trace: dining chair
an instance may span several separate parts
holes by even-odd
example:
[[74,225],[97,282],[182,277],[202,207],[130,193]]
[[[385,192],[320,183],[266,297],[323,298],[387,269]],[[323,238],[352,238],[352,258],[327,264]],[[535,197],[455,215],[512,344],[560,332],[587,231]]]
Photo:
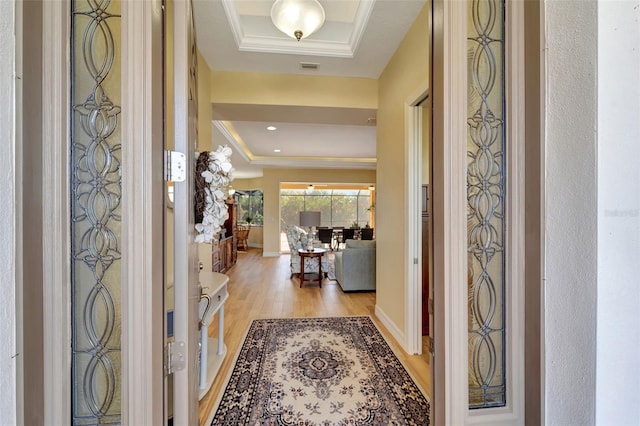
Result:
[[351,228],[344,228],[342,231],[342,236],[339,246],[338,244],[339,249],[341,246],[344,247],[348,239],[355,239],[355,229]]
[[361,231],[361,239],[364,240],[373,240],[374,230],[373,228],[362,228]]
[[249,225],[237,225],[237,243],[238,249],[247,250],[248,250],[248,238],[251,226]]
[[318,239],[323,245],[327,244],[331,251],[333,249],[332,244],[333,233],[333,229],[329,228],[318,228],[317,231],[318,235]]

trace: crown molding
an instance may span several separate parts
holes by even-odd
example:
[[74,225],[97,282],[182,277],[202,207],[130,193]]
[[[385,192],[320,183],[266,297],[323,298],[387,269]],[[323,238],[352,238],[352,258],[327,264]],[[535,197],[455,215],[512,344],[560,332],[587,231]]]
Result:
[[345,42],[338,42],[315,40],[307,38],[299,41],[291,38],[286,38],[263,36],[244,36],[238,45],[238,51],[303,55],[348,58],[354,58],[355,52],[350,44]]
[[[235,5],[237,0],[221,0],[228,21],[237,47],[239,51],[317,56],[347,58],[354,57],[365,30],[375,4],[375,0],[365,1],[360,1],[350,31],[340,40],[322,40],[317,33],[310,39],[305,39],[298,41],[286,36],[274,36],[272,32],[267,32],[263,29],[255,28],[255,34],[248,35],[243,28],[242,18],[239,14]],[[270,20],[270,16],[265,18]]]
[[213,125],[216,127],[231,146],[246,162],[251,163],[254,157],[249,149],[241,138],[236,132],[229,129],[231,125],[229,122],[225,121],[217,120],[213,120]]
[[319,157],[315,158],[303,157],[255,157],[251,162],[252,165],[270,166],[294,168],[301,168],[305,167],[316,168],[335,168],[358,169],[376,169],[376,158],[333,158]]

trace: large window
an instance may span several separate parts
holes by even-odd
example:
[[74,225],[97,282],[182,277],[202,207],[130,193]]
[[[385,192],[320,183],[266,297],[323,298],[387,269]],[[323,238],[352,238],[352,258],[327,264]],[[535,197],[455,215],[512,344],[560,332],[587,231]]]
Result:
[[238,204],[238,222],[249,222],[253,225],[263,225],[263,190],[237,190],[234,195],[234,197]]
[[290,225],[297,225],[299,221],[299,212],[306,210],[321,211],[321,226],[332,227],[364,227],[371,224],[372,214],[371,191],[359,189],[354,190],[348,189],[316,189],[312,190],[304,189],[281,189],[280,194],[281,217],[284,223]]

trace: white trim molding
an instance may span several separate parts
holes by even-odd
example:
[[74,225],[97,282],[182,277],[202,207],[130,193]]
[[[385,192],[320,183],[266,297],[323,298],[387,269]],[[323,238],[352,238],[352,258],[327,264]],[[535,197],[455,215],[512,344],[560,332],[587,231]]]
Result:
[[361,40],[374,7],[376,0],[360,1],[354,19],[351,31],[345,31],[345,26],[335,22],[326,22],[324,26],[332,26],[332,35],[339,34],[338,39],[318,38],[317,32],[315,39],[303,39],[299,41],[283,34],[274,28],[269,16],[250,16],[251,20],[260,25],[253,25],[251,29],[257,34],[250,34],[246,32],[242,17],[236,7],[236,0],[221,0],[223,8],[239,51],[292,54],[347,58],[353,58]]
[[43,121],[42,134],[47,136],[47,142],[43,144],[43,212],[43,251],[43,302],[44,368],[44,418],[51,424],[71,424],[71,318],[70,313],[71,295],[70,248],[69,179],[70,95],[69,80],[71,63],[70,58],[70,2],[66,0],[43,2],[43,65]]
[[164,316],[163,217],[164,186],[163,179],[162,71],[162,41],[161,30],[162,24],[161,1],[122,1],[122,10],[122,232],[122,425],[165,424],[163,389],[164,380],[163,361],[164,346],[163,321]]
[[0,35],[3,41],[0,51],[0,142],[0,170],[2,170],[2,195],[3,201],[0,207],[0,234],[2,238],[3,247],[0,251],[0,294],[2,294],[2,305],[0,309],[0,333],[2,333],[2,344],[0,348],[0,411],[3,417],[2,421],[8,424],[21,424],[24,408],[23,399],[24,355],[22,351],[23,344],[22,297],[23,280],[21,274],[22,230],[21,226],[22,206],[22,180],[18,177],[23,173],[20,164],[22,155],[21,114],[22,103],[21,74],[21,19],[19,15],[22,5],[15,2],[3,2],[0,6]]
[[434,425],[464,425],[468,404],[468,383],[467,288],[466,284],[467,266],[466,255],[467,247],[466,224],[466,147],[467,133],[467,64],[466,15],[467,1],[452,2],[445,0],[435,0],[433,10],[433,166],[432,199],[434,251],[433,255],[434,303],[434,341],[435,355],[433,385],[435,395],[433,417]]
[[263,257],[280,257],[282,253],[278,252],[275,252],[263,251]]
[[385,327],[393,337],[400,346],[402,346],[405,351],[407,351],[405,344],[406,340],[406,336],[397,326],[383,310],[376,304],[374,309],[375,315]]

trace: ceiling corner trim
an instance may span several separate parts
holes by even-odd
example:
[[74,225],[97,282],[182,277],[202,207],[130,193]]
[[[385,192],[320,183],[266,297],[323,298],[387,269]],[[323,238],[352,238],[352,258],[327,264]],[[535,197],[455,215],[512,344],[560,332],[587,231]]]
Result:
[[231,130],[227,127],[232,125],[231,124],[220,120],[213,120],[213,123],[216,128],[236,151],[244,160],[250,163],[254,160],[254,156],[249,150],[244,142],[237,134],[235,130]]
[[240,17],[237,11],[235,4],[235,0],[221,0],[222,5],[224,9],[225,14],[230,25],[232,34],[233,34],[237,47],[239,48],[244,38],[244,32],[240,21]]
[[355,54],[367,26],[367,24],[374,8],[376,0],[372,0],[368,1],[360,1],[353,24],[354,29],[349,40],[350,50]]
[[256,156],[250,164],[255,165],[290,168],[301,168],[305,167],[314,168],[367,169],[375,171],[377,162],[376,158],[321,158],[299,157],[272,157]]
[[321,56],[347,58],[353,58],[355,53],[350,43],[321,41],[304,39],[299,42],[292,39],[279,39],[266,37],[244,36],[238,43],[238,50],[246,52],[263,52],[300,55]]

